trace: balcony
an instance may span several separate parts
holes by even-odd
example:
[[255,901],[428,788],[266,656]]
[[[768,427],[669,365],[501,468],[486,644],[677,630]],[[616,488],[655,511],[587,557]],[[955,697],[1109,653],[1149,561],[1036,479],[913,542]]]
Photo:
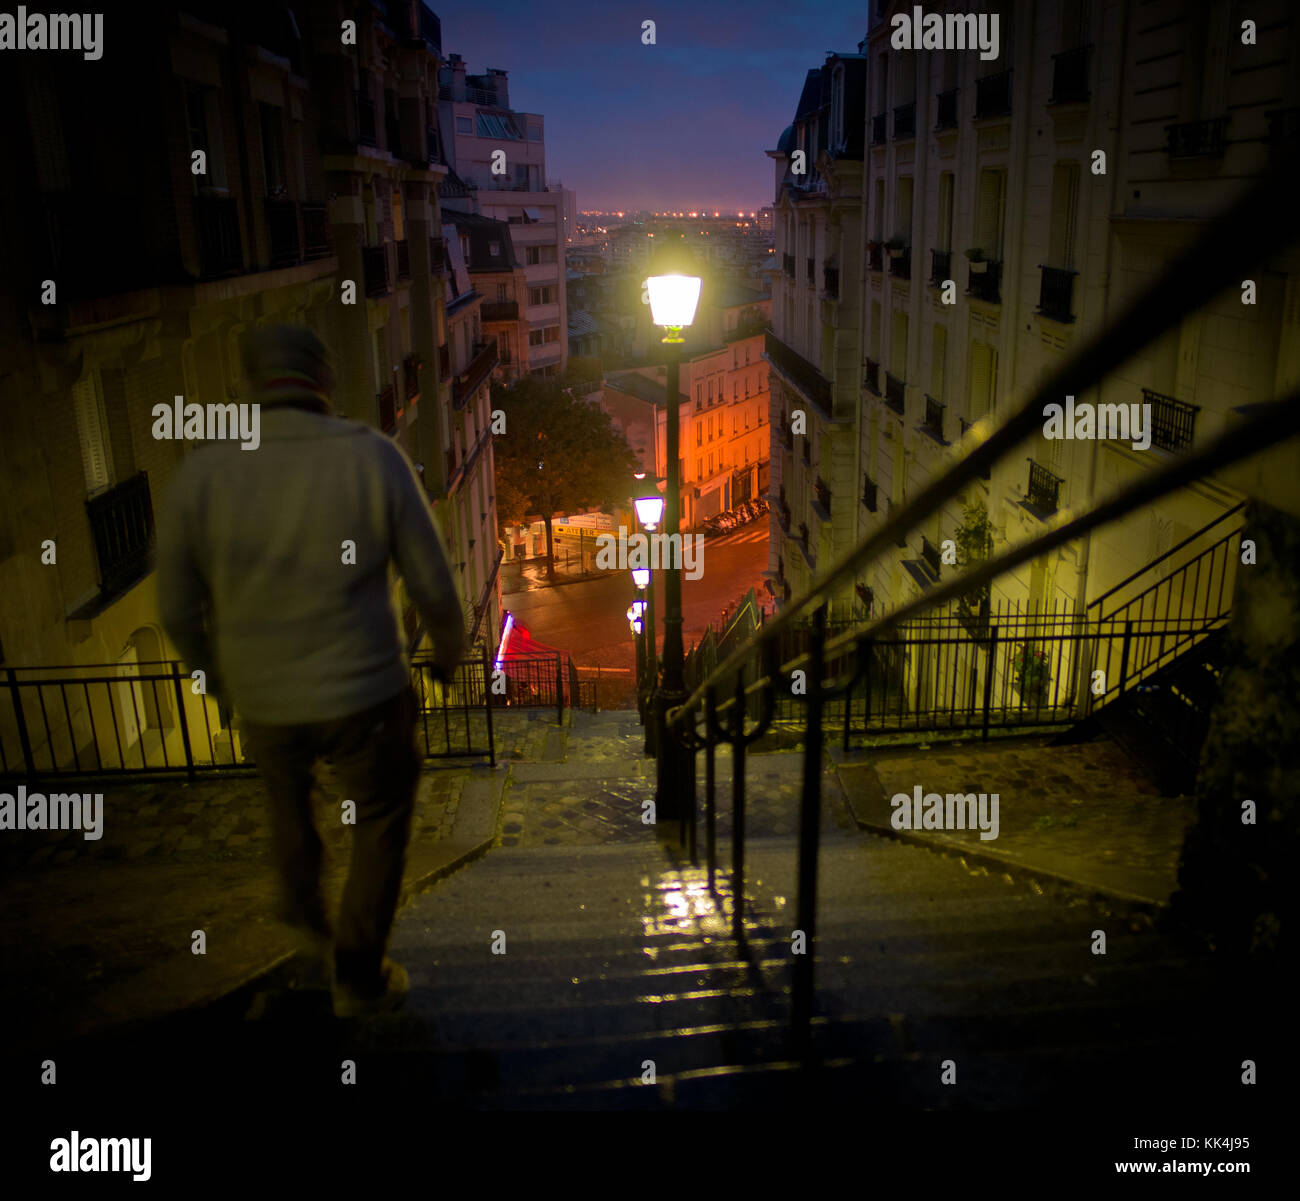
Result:
[[142,577],[148,569],[150,555],[154,542],[154,518],[147,473],[141,472],[85,502],[99,569],[101,595],[107,597],[119,593]]
[[790,530],[791,515],[789,505],[783,495],[777,500],[776,507],[776,512],[778,523],[784,533],[789,534]]
[[420,394],[420,373],[423,365],[418,356],[411,354],[406,356],[403,362],[403,380],[405,401],[408,406],[415,403],[418,399]]
[[332,251],[326,205],[317,203],[305,203],[300,206],[302,220],[303,242],[303,257],[306,262],[330,256]]
[[911,276],[911,246],[906,246],[899,249],[891,249],[889,273],[894,278],[910,280]]
[[957,101],[958,89],[954,88],[937,94],[937,104],[936,131],[951,130],[956,128],[958,124],[958,105]]
[[391,383],[376,395],[376,407],[378,416],[379,428],[386,433],[393,433],[396,428],[396,412],[395,389]]
[[944,437],[944,422],[945,404],[926,393],[925,398],[925,415],[921,428],[941,444],[946,444]]
[[1064,480],[1031,459],[1026,503],[1041,516],[1046,516],[1056,512],[1058,508],[1060,487]]
[[390,292],[390,286],[386,245],[362,247],[363,272],[366,296],[373,298],[385,296]]
[[1000,285],[1002,264],[1000,260],[983,259],[971,262],[968,280],[967,294],[991,304],[1001,304]]
[[871,145],[883,145],[886,141],[886,135],[887,113],[880,113],[871,117]]
[[942,286],[944,282],[950,278],[951,262],[951,250],[937,250],[932,250],[932,266],[930,280],[933,286]]
[[1011,79],[1012,71],[1008,70],[976,80],[976,102],[974,115],[976,119],[1008,115],[1011,110]]
[[861,502],[867,510],[874,513],[878,511],[878,484],[864,473],[863,482],[863,490],[861,498]]
[[362,145],[373,147],[377,147],[375,108],[373,100],[368,96],[358,92],[356,98],[358,125],[358,142]]
[[839,270],[837,266],[826,265],[823,269],[823,295],[828,298],[839,300]]
[[411,273],[409,247],[409,242],[404,239],[396,242],[397,280],[411,280]]
[[270,265],[273,269],[296,265],[301,261],[299,244],[298,207],[294,200],[279,198],[265,198],[264,203],[270,246]]
[[232,197],[200,195],[194,198],[196,227],[198,232],[203,277],[212,278],[241,273],[243,269],[243,257],[236,200]]
[[1053,86],[1049,104],[1081,103],[1089,100],[1088,67],[1091,45],[1084,45],[1053,56]]
[[815,501],[825,518],[829,519],[831,508],[831,490],[819,476],[815,481],[814,487]]
[[905,381],[887,372],[886,379],[885,401],[888,407],[900,415],[905,413]]
[[1195,419],[1199,407],[1149,389],[1143,389],[1144,401],[1151,405],[1151,444],[1173,452],[1193,442]]
[[877,396],[881,395],[880,380],[880,364],[875,360],[868,358],[865,362],[864,378],[863,383],[866,388]]
[[895,140],[915,138],[915,101],[894,108],[893,135]]
[[1165,129],[1167,136],[1167,152],[1171,159],[1206,157],[1220,158],[1224,155],[1227,117],[1167,125]]
[[474,344],[473,355],[467,368],[456,376],[453,388],[453,403],[456,408],[463,408],[472,397],[499,361],[496,337]]
[[789,254],[783,254],[783,272],[785,276],[793,280],[795,277],[795,260],[793,255]]
[[480,314],[483,322],[512,322],[518,320],[518,302],[513,300],[503,301],[484,302],[481,307]]
[[772,364],[829,417],[832,413],[832,383],[815,366],[780,340],[772,331],[768,329],[765,333],[765,351]]
[[[962,438],[964,438],[967,432],[971,429],[973,424],[964,418],[959,418],[959,424]],[[981,474],[981,478],[986,481],[991,480],[991,470],[986,467]]]
[[786,451],[793,452],[793,433],[789,426],[789,422],[788,417],[783,417],[782,425],[779,436],[779,441]]
[[1074,322],[1072,310],[1072,295],[1074,279],[1078,273],[1073,270],[1041,266],[1040,297],[1037,313],[1060,322]]
[[870,270],[880,272],[883,268],[883,243],[879,241],[870,241],[868,244],[868,264]]

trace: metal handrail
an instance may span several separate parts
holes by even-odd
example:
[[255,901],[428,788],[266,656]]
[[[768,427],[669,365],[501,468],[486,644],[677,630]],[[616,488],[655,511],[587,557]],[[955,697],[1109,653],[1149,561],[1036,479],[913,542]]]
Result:
[[[748,663],[756,648],[772,645],[783,632],[794,628],[801,615],[817,608],[905,534],[918,526],[993,464],[1015,449],[1040,426],[1045,405],[1092,387],[1155,338],[1206,303],[1261,259],[1277,253],[1297,233],[1289,223],[1290,196],[1286,169],[1280,163],[1203,230],[1201,238],[1158,281],[1056,371],[982,443],[925,486],[881,526],[833,565],[803,596],[794,599],[746,645],[733,652],[667,717],[670,725],[680,725],[689,712],[702,706],[709,689],[721,690]],[[1300,415],[1291,409],[1300,393],[1271,403],[1199,451],[1177,459],[1141,479],[1089,513],[983,563],[857,633],[835,639],[838,647],[896,624],[911,613],[930,608],[996,576],[1213,469],[1261,449],[1300,426]],[[1273,432],[1267,428],[1271,420],[1280,424]]]

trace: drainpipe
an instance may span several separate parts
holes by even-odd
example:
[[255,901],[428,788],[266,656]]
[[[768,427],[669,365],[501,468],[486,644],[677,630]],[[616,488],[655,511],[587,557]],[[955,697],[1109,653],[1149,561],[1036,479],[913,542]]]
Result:
[[[1127,45],[1131,6],[1125,4],[1122,9],[1120,68],[1115,103],[1115,132],[1107,152],[1110,185],[1101,286],[1101,329],[1109,328],[1109,306],[1114,236],[1109,222],[1118,214],[1117,205],[1119,166],[1118,153],[1122,136],[1126,91]],[[1087,594],[1091,544],[1094,531],[1088,531],[1078,551],[1074,611],[1076,626],[1083,627],[1088,600]],[[1084,652],[1078,657],[1079,673],[1075,693],[1084,706],[1090,707],[1091,648],[1083,642]],[[1088,504],[1092,503],[1096,495],[1100,458],[1100,439],[1093,438],[1090,445],[1087,475],[1088,487],[1087,492]],[[1097,402],[1101,403],[1105,382],[1101,380],[1097,386]],[[1094,107],[1092,114],[1094,131],[1100,116]],[[1081,164],[1081,187],[1084,167],[1088,164]],[[1103,45],[1103,38],[1098,38],[1098,45]]]

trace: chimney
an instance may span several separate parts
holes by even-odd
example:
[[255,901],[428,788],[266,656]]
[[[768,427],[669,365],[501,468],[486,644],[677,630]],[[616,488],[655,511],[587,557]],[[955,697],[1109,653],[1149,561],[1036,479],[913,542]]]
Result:
[[498,106],[506,109],[510,108],[508,93],[508,72],[498,69],[488,68],[488,75],[491,81],[491,86],[495,90]]

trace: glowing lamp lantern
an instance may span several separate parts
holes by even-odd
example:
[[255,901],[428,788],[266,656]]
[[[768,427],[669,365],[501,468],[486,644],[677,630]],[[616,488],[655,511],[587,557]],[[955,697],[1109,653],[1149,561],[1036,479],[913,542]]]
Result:
[[643,590],[648,586],[650,579],[650,568],[636,568],[632,570],[632,575],[635,587],[639,590]]
[[638,518],[644,527],[648,530],[652,530],[656,528],[662,518],[665,502],[662,496],[657,495],[647,497],[637,498],[634,503]]
[[693,322],[702,289],[702,279],[696,271],[694,259],[684,245],[668,243],[655,254],[651,264],[651,271],[646,281],[653,324],[678,329],[689,327]]

